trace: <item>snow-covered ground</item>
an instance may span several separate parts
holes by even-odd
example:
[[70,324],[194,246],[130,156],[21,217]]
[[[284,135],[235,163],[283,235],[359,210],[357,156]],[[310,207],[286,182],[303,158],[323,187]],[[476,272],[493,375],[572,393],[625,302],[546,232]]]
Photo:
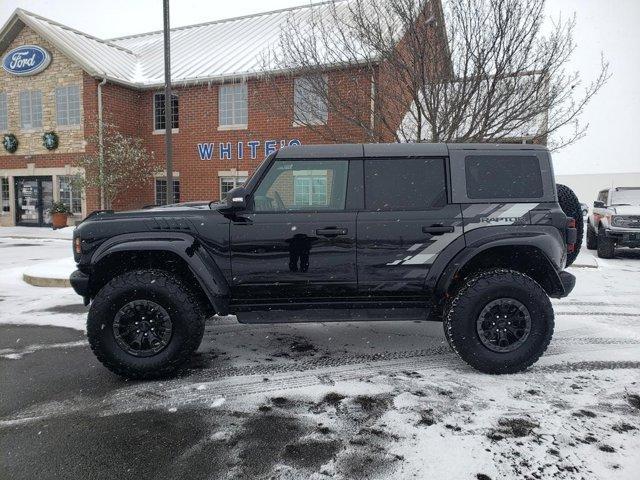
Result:
[[49,227],[30,227],[15,226],[11,227],[0,227],[0,238],[44,239],[71,239],[75,227],[71,226],[55,230]]
[[[209,321],[203,344],[186,373],[173,380],[137,383],[123,382],[99,399],[81,394],[62,401],[47,399],[0,419],[0,430],[43,420],[83,415],[106,418],[146,411],[164,411],[166,416],[195,411],[209,419],[209,433],[180,455],[176,462],[203,461],[197,456],[212,449],[225,457],[228,478],[435,478],[439,479],[560,478],[636,479],[640,468],[640,251],[620,251],[616,259],[595,261],[592,253],[584,250],[580,268],[570,268],[578,279],[574,293],[567,299],[553,301],[556,314],[556,334],[546,354],[526,373],[507,376],[487,376],[471,370],[452,353],[443,338],[441,325],[427,322],[323,323],[319,324],[239,325],[232,316]],[[55,325],[83,329],[86,311],[71,289],[36,288],[20,280],[25,267],[69,255],[69,240],[0,239],[0,323]],[[18,362],[42,348],[60,351],[87,347],[84,341],[66,344],[28,345],[0,350],[0,362]],[[257,448],[269,452],[269,464],[250,460],[246,455]]]

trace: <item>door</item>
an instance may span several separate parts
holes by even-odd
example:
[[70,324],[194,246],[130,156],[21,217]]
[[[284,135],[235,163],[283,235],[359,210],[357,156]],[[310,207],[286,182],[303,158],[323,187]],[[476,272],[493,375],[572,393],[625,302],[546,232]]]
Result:
[[377,295],[382,297],[415,296],[424,294],[426,275],[441,251],[463,234],[459,205],[447,205],[445,163],[443,158],[372,158],[364,161],[365,209],[359,213],[357,219],[358,239],[357,243],[359,290],[361,295]]
[[53,186],[52,177],[16,177],[14,182],[16,203],[16,225],[27,226],[41,226],[50,225],[51,221],[49,210],[53,202]]
[[239,215],[232,219],[230,227],[232,281],[233,297],[256,300],[269,298],[269,302],[291,298],[317,298],[353,295],[357,293],[356,262],[356,212],[347,208],[347,187],[349,171],[349,160],[317,160],[275,159],[252,195],[250,211]]

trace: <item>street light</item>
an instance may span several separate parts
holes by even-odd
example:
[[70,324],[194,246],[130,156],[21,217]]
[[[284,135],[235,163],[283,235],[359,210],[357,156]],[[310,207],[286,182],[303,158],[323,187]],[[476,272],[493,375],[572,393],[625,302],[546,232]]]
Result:
[[170,27],[169,0],[163,0],[164,48],[164,70],[165,84],[164,95],[165,117],[165,145],[166,167],[166,182],[167,188],[166,205],[173,203],[174,192],[173,185],[172,143],[172,104],[171,81],[170,48]]

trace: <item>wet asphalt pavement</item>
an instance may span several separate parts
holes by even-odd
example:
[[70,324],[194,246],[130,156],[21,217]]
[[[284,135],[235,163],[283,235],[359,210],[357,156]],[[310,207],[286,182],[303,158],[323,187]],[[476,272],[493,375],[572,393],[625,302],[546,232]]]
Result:
[[[196,411],[166,412],[145,411],[106,417],[74,414],[15,424],[0,430],[0,450],[2,457],[0,468],[0,479],[34,479],[63,478],[67,479],[138,478],[171,478],[175,454],[194,444],[207,432],[205,414]],[[19,360],[0,359],[0,417],[6,417],[19,410],[23,410],[46,399],[54,404],[79,396],[99,398],[115,388],[121,387],[125,381],[107,372],[97,361],[86,344],[69,348],[47,348],[23,355]],[[85,339],[84,334],[73,329],[33,326],[0,326],[0,349],[27,349],[32,345],[79,343]],[[189,478],[207,478],[214,474],[216,457],[212,456],[205,465],[189,464]]]

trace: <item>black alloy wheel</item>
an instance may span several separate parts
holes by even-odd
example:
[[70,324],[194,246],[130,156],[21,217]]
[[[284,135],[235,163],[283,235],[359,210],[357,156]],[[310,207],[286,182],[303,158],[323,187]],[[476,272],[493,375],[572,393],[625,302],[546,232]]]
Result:
[[481,342],[485,347],[493,351],[505,353],[514,351],[522,345],[527,339],[531,330],[531,317],[526,306],[514,298],[499,298],[488,303],[483,309],[477,319],[476,326],[477,332]]
[[124,305],[118,312],[115,317],[112,325],[114,337],[118,346],[131,355],[138,357],[146,357],[154,355],[163,350],[169,343],[171,339],[173,326],[170,316],[164,308],[155,302],[147,300],[135,300]]

